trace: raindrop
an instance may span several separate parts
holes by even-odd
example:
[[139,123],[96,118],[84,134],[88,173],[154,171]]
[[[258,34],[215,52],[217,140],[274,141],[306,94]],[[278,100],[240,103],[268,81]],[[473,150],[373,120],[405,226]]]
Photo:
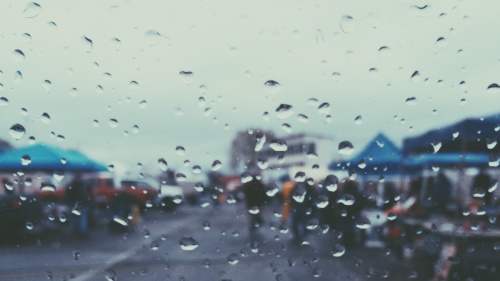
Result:
[[129,89],[134,90],[140,89],[139,88],[139,83],[136,81],[130,81],[128,85],[129,85]]
[[411,76],[411,82],[416,83],[420,82],[421,78],[419,71],[417,70],[416,72],[415,70]]
[[299,121],[301,123],[307,123],[309,122],[309,118],[305,115],[303,114],[299,114],[297,117],[297,121]]
[[436,46],[440,48],[445,48],[447,45],[446,39],[443,37],[439,37],[436,42]]
[[116,119],[110,119],[108,123],[109,127],[114,128],[118,127],[119,123]]
[[326,103],[322,103],[318,108],[318,113],[323,114],[329,114],[331,109],[331,108],[330,104],[325,102]]
[[287,150],[289,148],[284,140],[272,140],[270,144],[269,143],[269,147],[273,150],[277,152],[282,152]]
[[177,173],[176,176],[176,180],[179,182],[185,182],[187,179],[186,175],[185,175],[182,173]]
[[218,171],[222,166],[222,165],[221,161],[217,160],[215,160],[212,164],[211,168],[213,172],[214,171]]
[[194,165],[196,166],[193,166],[192,170],[193,174],[200,174],[201,172],[201,167],[198,165]]
[[194,80],[194,76],[193,72],[189,71],[181,71],[179,72],[182,82],[187,85],[188,85],[192,84]]
[[342,75],[338,72],[333,72],[332,75],[333,80],[336,81],[336,82],[341,80],[342,79]]
[[139,104],[138,107],[141,109],[143,109],[147,107],[147,102],[146,100],[142,100]]
[[494,154],[489,156],[489,167],[498,167],[500,163],[500,159],[499,159],[498,155],[497,155]]
[[500,94],[500,85],[496,84],[497,83],[494,83],[490,84],[487,88],[487,93],[492,94]]
[[96,92],[100,94],[103,94],[104,93],[104,89],[101,85],[97,85],[96,88]]
[[87,48],[87,53],[91,53],[93,49],[93,41],[89,38],[86,36],[82,36],[82,39],[85,45],[86,50]]
[[358,163],[358,167],[361,169],[367,168],[366,167],[367,165],[365,161],[364,160],[360,160]]
[[411,97],[407,98],[405,102],[406,102],[406,105],[412,106],[417,105],[416,97]]
[[180,155],[184,155],[185,153],[185,148],[181,146],[177,146],[176,149],[175,148],[177,154]]
[[139,131],[139,126],[138,125],[134,125],[132,129],[133,133],[135,133],[135,134],[139,133],[140,129]]
[[24,136],[26,132],[25,128],[21,125],[20,124],[16,124],[10,127],[12,128],[9,129],[9,133],[13,139],[18,140]]
[[148,42],[149,47],[150,46],[153,46],[159,43],[160,39],[164,37],[164,36],[157,31],[155,30],[149,30],[145,32],[145,36]]
[[494,181],[492,185],[488,188],[488,192],[492,193],[497,189],[498,185],[498,181]]
[[431,143],[431,144],[433,148],[433,153],[437,153],[441,148],[442,147],[442,143],[440,142],[436,142],[434,143],[435,142]]
[[7,98],[5,97],[1,97],[0,100],[0,107],[4,107],[9,105],[9,102]]
[[22,81],[23,76],[21,72],[22,71],[16,71],[15,75],[14,76],[14,83],[21,83]]
[[231,254],[227,257],[228,263],[232,265],[236,265],[239,261],[239,257],[238,254],[234,253]]
[[194,240],[194,238],[188,236],[184,236],[184,238],[183,236],[179,242],[179,246],[180,245],[182,250],[187,251],[192,251],[199,247],[198,241]]
[[13,51],[13,60],[17,62],[23,62],[25,58],[25,55],[21,50],[17,49]]
[[78,89],[76,88],[72,88],[69,93],[71,93],[69,94],[73,97],[76,97],[78,94]]
[[116,281],[116,271],[113,269],[106,269],[105,272],[106,281]]
[[338,148],[338,152],[343,155],[350,155],[353,153],[354,147],[351,142],[347,141],[343,141],[339,143]]
[[266,141],[266,136],[263,134],[258,134],[254,137],[256,138],[256,142],[254,150],[256,152],[261,151]]
[[284,123],[281,125],[281,129],[288,133],[291,133],[292,132],[292,128],[291,125],[287,124],[289,123]]
[[360,217],[356,222],[356,227],[363,230],[366,229],[370,228],[371,224],[371,222],[365,217]]
[[332,256],[335,257],[340,257],[344,255],[346,251],[346,248],[342,245],[339,244],[335,245],[332,251]]
[[264,83],[264,87],[265,87],[267,92],[272,95],[276,94],[281,88],[281,84],[278,82],[274,80],[269,80]]
[[390,47],[386,46],[383,46],[378,49],[379,54],[383,54],[384,55],[389,54],[391,50]]
[[41,191],[46,191],[55,192],[56,188],[57,187],[53,184],[45,182],[42,182],[40,188]]
[[34,2],[31,2],[27,4],[23,13],[26,18],[33,18],[37,17],[40,13],[42,9],[42,8],[39,4]]
[[342,204],[345,206],[352,206],[355,202],[355,197],[351,194],[345,194],[340,198],[338,199],[337,203]]
[[205,220],[202,224],[204,230],[210,230],[211,227],[210,222],[206,221]]
[[294,113],[292,109],[292,106],[287,104],[280,104],[276,109],[276,114],[279,119],[285,119],[289,117]]
[[51,119],[49,114],[47,113],[43,113],[40,118],[40,120],[44,123],[50,123]]
[[209,259],[205,259],[203,262],[203,267],[208,268],[211,266],[211,263]]
[[394,212],[390,212],[387,216],[387,219],[391,221],[394,221],[397,217],[395,213]]
[[247,173],[243,173],[241,176],[241,182],[244,183],[250,182],[253,178],[251,174]]
[[29,165],[32,161],[31,157],[28,155],[23,155],[21,158],[21,163],[24,167],[25,166]]
[[341,17],[340,22],[340,26],[343,32],[345,33],[349,33],[355,30],[355,23],[353,17],[349,15],[345,15]]
[[325,178],[324,182],[324,186],[327,190],[331,192],[335,192],[338,188],[338,178],[334,175],[329,175]]
[[34,224],[31,222],[26,222],[26,223],[25,225],[27,230],[33,230],[34,228]]
[[497,144],[497,140],[495,139],[488,139],[486,140],[487,146],[488,149],[493,149]]

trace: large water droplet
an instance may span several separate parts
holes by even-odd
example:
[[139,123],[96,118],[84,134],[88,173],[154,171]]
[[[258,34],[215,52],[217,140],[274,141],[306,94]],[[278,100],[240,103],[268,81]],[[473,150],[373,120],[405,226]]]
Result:
[[360,217],[356,222],[356,227],[360,229],[367,229],[371,227],[371,223],[369,219],[365,217]]
[[12,56],[14,61],[19,62],[23,62],[25,58],[25,55],[21,50],[17,49],[13,51],[13,55]]
[[355,197],[351,194],[345,194],[340,198],[338,199],[337,203],[342,204],[346,206],[352,206],[355,202]]
[[26,5],[26,6],[23,13],[26,18],[33,18],[37,17],[40,13],[42,9],[42,8],[39,3],[31,2]]
[[497,83],[494,83],[490,84],[487,88],[487,93],[490,94],[500,94],[500,85],[496,84]]
[[234,265],[238,263],[239,261],[239,255],[235,253],[231,253],[233,254],[230,254],[227,258],[229,264]]
[[24,167],[25,166],[29,165],[32,161],[31,157],[28,155],[23,155],[21,158],[21,163]]
[[294,108],[290,105],[286,104],[280,104],[276,109],[276,114],[279,119],[285,119],[289,117],[294,114],[293,110],[291,109]]
[[24,136],[26,132],[25,128],[21,125],[20,124],[16,124],[10,127],[9,133],[13,139],[18,140]]
[[266,141],[266,136],[263,134],[259,134],[254,138],[256,138],[256,142],[255,146],[254,151],[259,152],[257,151],[261,151]]
[[193,238],[191,237],[185,236],[184,238],[183,236],[179,242],[181,249],[185,251],[191,251],[197,249],[199,246],[198,242]]
[[347,141],[341,141],[338,146],[338,150],[339,154],[346,155],[351,155],[353,152],[354,151],[354,147],[351,142]]
[[436,46],[440,48],[445,48],[447,45],[446,39],[443,37],[439,37],[436,41]]
[[287,150],[289,148],[284,140],[272,140],[270,144],[269,145],[270,148],[277,152],[282,152]]
[[22,81],[23,76],[21,72],[22,71],[16,71],[15,75],[14,76],[14,83],[21,83]]
[[175,148],[177,154],[180,155],[184,155],[185,153],[185,148],[181,146],[177,146],[176,149]]
[[181,71],[179,72],[182,82],[187,85],[188,85],[192,84],[194,80],[194,76],[193,72],[189,71]]
[[40,120],[44,123],[50,123],[51,119],[49,114],[47,113],[43,113],[40,118]]
[[332,256],[335,257],[340,257],[344,255],[346,251],[346,248],[342,245],[339,244],[335,245],[332,251]]
[[42,182],[40,188],[41,191],[46,191],[55,192],[56,188],[56,186],[54,184],[46,182]]
[[329,114],[331,109],[331,108],[330,104],[325,102],[326,103],[322,103],[318,108],[318,113],[323,114]]
[[341,17],[340,22],[340,26],[343,32],[345,33],[349,33],[355,30],[355,22],[353,17],[349,15],[345,15]]
[[338,178],[334,175],[329,175],[325,178],[324,182],[324,186],[327,190],[331,192],[335,192],[338,188]]
[[500,159],[498,155],[494,154],[493,154],[489,156],[489,167],[498,167],[500,163]]
[[418,83],[421,79],[421,78],[420,74],[418,70],[416,70],[416,72],[415,70],[411,76],[411,82],[416,83]]
[[435,142],[431,143],[431,144],[433,148],[433,152],[436,153],[441,149],[442,145],[442,143],[440,142]]
[[7,98],[5,97],[1,97],[0,100],[0,107],[4,107],[9,105],[9,102]]
[[274,80],[269,80],[264,83],[264,87],[265,87],[267,92],[272,95],[276,94],[281,88],[281,84],[278,82]]
[[215,160],[212,164],[211,168],[213,172],[214,171],[218,171],[222,166],[222,165],[221,161],[217,160]]
[[306,115],[302,114],[298,114],[297,117],[297,121],[301,123],[307,123],[309,122],[309,118]]
[[118,119],[110,119],[108,123],[109,127],[114,128],[118,127],[119,123],[117,120]]
[[159,160],[158,158],[158,162],[159,168],[163,171],[167,171],[168,169],[168,165],[165,159],[164,158],[160,158]]

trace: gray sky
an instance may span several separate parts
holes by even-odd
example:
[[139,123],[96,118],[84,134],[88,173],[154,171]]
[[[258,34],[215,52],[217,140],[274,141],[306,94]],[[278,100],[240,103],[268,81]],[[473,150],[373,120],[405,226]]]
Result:
[[[292,133],[307,132],[330,135],[338,142],[349,139],[360,150],[377,132],[382,131],[399,144],[403,138],[471,116],[482,116],[498,112],[500,92],[487,91],[488,84],[500,83],[500,37],[498,33],[496,13],[500,7],[497,1],[367,1],[97,1],[40,1],[36,2],[7,0],[0,3],[0,96],[8,99],[8,105],[0,107],[0,137],[11,141],[17,146],[27,145],[29,135],[38,141],[78,149],[107,164],[143,164],[146,170],[158,171],[156,161],[163,156],[174,169],[187,159],[207,170],[216,158],[226,165],[230,142],[237,130],[260,126],[286,136],[280,125],[287,122],[292,128]],[[17,122],[26,127],[26,135],[19,140],[12,140],[8,129]],[[276,117],[275,110],[281,103],[292,105],[294,114],[283,120]],[[326,102],[330,104],[330,119],[318,111],[318,105]],[[278,90],[263,86],[269,79],[281,84]],[[174,148],[179,145],[185,146],[186,155],[177,155]],[[51,116],[49,124],[39,120],[43,112]],[[309,122],[303,123],[297,119],[298,114],[306,115]],[[109,126],[109,119],[119,120],[116,129]],[[52,137],[51,132],[65,137],[64,142]],[[310,98],[318,99],[318,104],[307,103]],[[192,75],[180,75],[180,71],[191,71]],[[267,121],[262,117],[265,111],[270,113]],[[16,77],[16,71],[22,72],[22,80]],[[21,115],[21,108],[27,109],[27,116]],[[361,125],[353,120],[361,115]],[[415,70],[421,75],[410,79]],[[93,126],[93,120],[98,120],[99,126]],[[417,102],[405,102],[414,97]],[[24,57],[14,50],[22,50]]]

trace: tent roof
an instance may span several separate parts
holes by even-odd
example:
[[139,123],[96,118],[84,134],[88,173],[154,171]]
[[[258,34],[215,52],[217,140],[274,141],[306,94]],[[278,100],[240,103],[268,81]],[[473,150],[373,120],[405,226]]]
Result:
[[[374,137],[361,152],[347,161],[337,162],[333,162],[328,166],[332,170],[345,169],[349,167],[356,170],[358,173],[366,175],[375,173],[380,174],[394,173],[399,171],[399,167],[401,163],[401,153],[398,147],[382,133],[380,133]],[[366,162],[366,167],[362,168],[358,167],[358,164],[362,161]]]
[[409,156],[404,159],[404,166],[410,168],[423,168],[435,165],[439,167],[455,167],[464,166],[485,167],[489,166],[489,159],[488,155],[479,153],[438,153],[434,154],[433,153],[429,154],[425,154]]
[[406,155],[411,154],[426,153],[433,152],[432,144],[442,143],[439,152],[500,152],[500,146],[488,149],[487,145],[499,140],[500,134],[500,113],[481,118],[468,118],[447,126],[429,131],[421,135],[404,139],[402,152]]
[[[36,145],[19,148],[0,154],[0,171],[74,171],[91,172],[106,171],[107,167],[89,158],[83,154],[75,150],[65,150],[45,144],[36,144]],[[26,160],[22,161],[24,157]]]

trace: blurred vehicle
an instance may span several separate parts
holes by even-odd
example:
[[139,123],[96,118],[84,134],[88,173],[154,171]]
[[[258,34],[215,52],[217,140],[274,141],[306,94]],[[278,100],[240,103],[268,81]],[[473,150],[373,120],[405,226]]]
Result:
[[154,202],[159,194],[158,183],[152,180],[148,179],[142,179],[138,180],[132,179],[124,179],[126,180],[121,180],[119,190],[123,191],[135,197],[139,206],[142,211],[147,207],[152,207]]

